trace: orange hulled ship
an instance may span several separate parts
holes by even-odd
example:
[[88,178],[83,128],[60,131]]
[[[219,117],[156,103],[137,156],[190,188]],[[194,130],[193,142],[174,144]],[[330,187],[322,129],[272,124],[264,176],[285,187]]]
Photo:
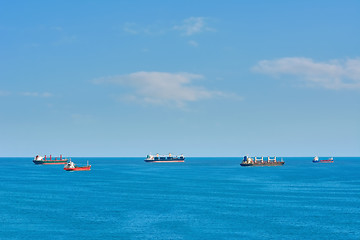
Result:
[[64,166],[64,170],[69,171],[90,171],[91,169],[91,165],[89,165],[88,162],[86,166],[78,166],[73,162],[71,160],[70,158],[70,161]]

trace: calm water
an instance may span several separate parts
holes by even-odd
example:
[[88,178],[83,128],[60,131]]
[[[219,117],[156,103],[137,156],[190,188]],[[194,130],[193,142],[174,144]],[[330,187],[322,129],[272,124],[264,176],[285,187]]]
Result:
[[[313,164],[310,158],[284,158],[286,164],[281,167],[266,167],[250,168],[240,167],[241,158],[187,158],[185,163],[145,163],[142,158],[89,158],[92,168],[91,172],[65,172],[60,165],[37,166],[32,163],[32,158],[0,158],[1,169],[0,182],[0,239],[134,239],[310,239],[360,239],[360,158],[335,158],[334,164]],[[77,164],[86,164],[86,158],[72,158]]]

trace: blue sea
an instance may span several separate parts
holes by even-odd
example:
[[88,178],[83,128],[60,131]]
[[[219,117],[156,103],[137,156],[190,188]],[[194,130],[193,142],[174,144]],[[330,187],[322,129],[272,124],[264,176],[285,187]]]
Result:
[[62,165],[34,165],[31,158],[0,158],[1,169],[0,180],[0,240],[17,239],[52,239],[102,240],[111,239],[202,239],[206,240],[217,239],[360,239],[360,158],[348,158],[334,157],[334,163],[312,163],[312,157],[296,158],[284,158],[285,165],[278,167],[240,167],[241,158],[195,158],[187,157],[185,163],[145,163],[142,158],[72,158],[78,165],[85,164],[88,159],[93,169],[87,172],[65,172]]

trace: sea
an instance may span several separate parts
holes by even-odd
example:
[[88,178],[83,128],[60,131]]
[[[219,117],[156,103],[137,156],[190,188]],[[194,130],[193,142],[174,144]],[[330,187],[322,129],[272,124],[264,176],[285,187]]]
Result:
[[202,240],[258,239],[360,239],[360,157],[334,157],[334,163],[312,163],[312,157],[284,157],[285,165],[274,167],[243,167],[239,165],[243,158],[237,157],[231,158],[223,157],[197,158],[187,157],[185,163],[145,163],[143,158],[71,158],[77,165],[86,165],[87,160],[92,166],[91,171],[77,172],[65,172],[62,165],[34,165],[31,158],[0,158],[0,240],[52,239],[100,240],[115,239],[177,239]]

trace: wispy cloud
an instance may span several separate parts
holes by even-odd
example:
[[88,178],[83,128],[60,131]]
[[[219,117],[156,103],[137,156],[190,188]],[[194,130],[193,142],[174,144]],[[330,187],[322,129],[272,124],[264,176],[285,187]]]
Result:
[[178,25],[174,26],[174,29],[179,31],[183,34],[181,35],[189,36],[203,32],[208,31],[215,31],[215,30],[207,26],[206,19],[207,18],[201,17],[191,17],[184,20],[183,21],[181,25]]
[[37,92],[21,92],[20,94],[21,96],[32,97],[49,97],[54,96],[51,93],[47,92],[41,92],[43,93]]
[[90,124],[95,123],[96,123],[96,117],[90,114],[76,113],[70,114],[70,116],[71,119],[74,123],[82,125],[90,123]]
[[294,76],[305,82],[306,85],[313,86],[317,86],[329,89],[360,89],[360,58],[343,60],[333,60],[326,62],[316,62],[310,58],[290,57],[288,58],[283,58],[272,60],[263,60],[257,63],[252,69],[253,71],[269,75],[276,77],[284,75]]
[[[190,17],[185,19],[177,24],[164,24],[160,22],[150,23],[144,25],[133,22],[127,22],[123,24],[121,28],[123,32],[132,35],[150,35],[154,36],[167,34],[175,31],[179,32],[183,36],[191,36],[205,32],[209,32],[209,31],[213,32],[217,31],[213,28],[209,27],[209,18],[201,17]],[[192,41],[187,42],[190,46],[198,46],[198,42]]]
[[78,39],[77,36],[73,35],[65,35],[63,36],[59,39],[53,42],[53,45],[58,46],[62,45],[66,45],[75,43]]
[[44,97],[42,98],[52,97],[53,95],[52,93],[46,92],[14,92],[14,93],[7,91],[0,91],[0,96],[15,96],[32,97]]
[[[70,45],[75,43],[78,42],[78,38],[75,34],[71,33],[69,33],[67,29],[62,27],[63,26],[50,26],[45,24],[37,27],[33,30],[38,36],[45,35],[48,37],[45,39],[51,39],[50,43],[54,46]],[[41,39],[38,39],[39,42],[28,43],[27,46],[32,47],[40,47],[45,42]]]
[[198,47],[199,44],[197,44],[199,43],[193,40],[189,40],[191,41],[188,41],[188,44],[194,47]]
[[128,22],[124,24],[123,23],[122,30],[125,32],[132,35],[138,35],[142,34],[147,35],[160,35],[166,32],[166,28],[160,26],[156,24],[154,24],[143,26],[132,22]]
[[55,31],[60,32],[64,31],[64,28],[60,26],[54,26],[50,27],[50,29]]
[[177,107],[181,107],[185,106],[187,102],[193,102],[205,99],[209,99],[218,96],[226,96],[225,93],[218,91],[212,91],[200,86],[196,86],[192,84],[192,81],[198,79],[203,79],[202,75],[187,73],[150,72],[137,72],[126,75],[123,75],[107,77],[94,80],[94,83],[99,84],[104,84],[104,83],[130,87],[132,89],[130,94],[121,97],[130,101],[134,101],[153,104],[168,105],[176,105]]
[[122,28],[123,31],[131,34],[138,34],[140,31],[135,23],[132,23],[128,22],[124,24]]
[[0,97],[3,96],[9,96],[11,93],[7,91],[1,91],[0,89]]

